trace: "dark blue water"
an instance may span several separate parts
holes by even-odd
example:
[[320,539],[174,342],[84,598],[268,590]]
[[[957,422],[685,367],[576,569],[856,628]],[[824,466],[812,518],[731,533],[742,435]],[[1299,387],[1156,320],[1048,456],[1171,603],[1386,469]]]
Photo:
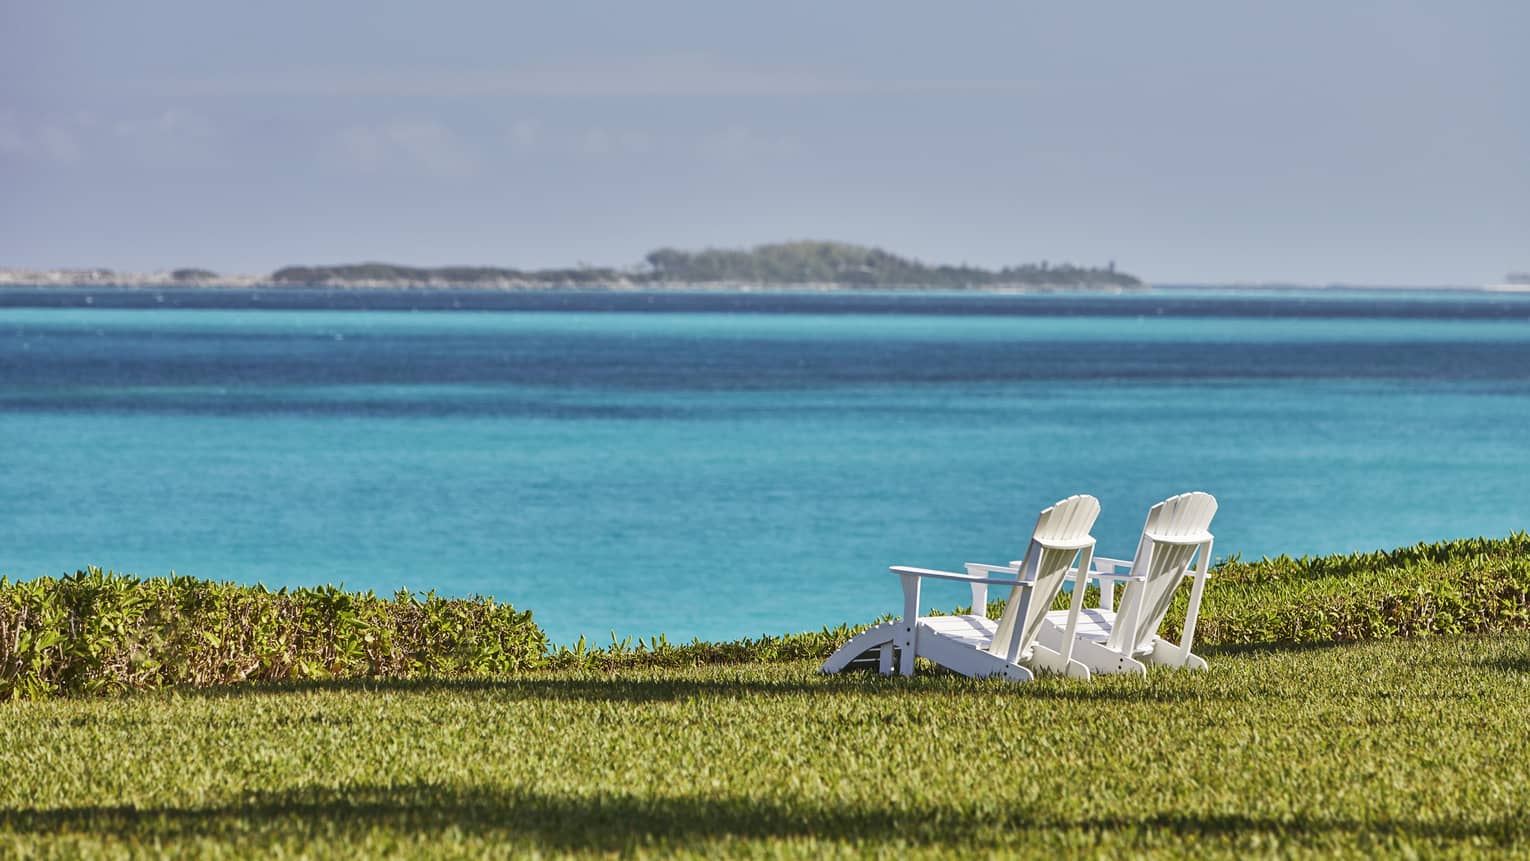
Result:
[[1004,561],[1018,553],[1039,508],[1068,493],[1094,492],[1105,506],[1097,531],[1104,551],[1129,552],[1147,505],[1173,492],[1203,488],[1223,501],[1215,526],[1219,555],[1336,552],[1530,528],[1530,297],[1479,294],[1166,292],[1122,296],[848,295],[45,289],[0,291],[0,572],[21,578],[94,564],[147,574],[180,573],[281,585],[342,582],[349,587],[487,593],[531,609],[557,639],[617,632],[727,638],[861,620],[896,609],[899,595],[885,565]]

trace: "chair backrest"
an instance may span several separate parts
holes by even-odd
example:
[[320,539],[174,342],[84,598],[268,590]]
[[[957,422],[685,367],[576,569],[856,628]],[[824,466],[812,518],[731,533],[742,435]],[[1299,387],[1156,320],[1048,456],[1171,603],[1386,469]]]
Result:
[[1076,495],[1060,501],[1041,512],[1032,534],[1020,572],[1020,579],[1035,582],[1029,589],[1017,586],[1012,588],[989,648],[991,653],[1013,661],[1028,653],[1040,628],[1040,622],[1060,591],[1070,569],[1074,568],[1080,553],[1093,550],[1094,542],[1090,531],[1100,511],[1099,501],[1091,495]]
[[1192,563],[1197,563],[1204,573],[1210,562],[1207,556],[1212,538],[1208,528],[1217,508],[1216,498],[1205,492],[1190,492],[1165,499],[1150,509],[1130,572],[1146,579],[1129,581],[1124,591],[1108,645],[1117,651],[1137,653],[1149,647],[1182,582],[1192,571]]

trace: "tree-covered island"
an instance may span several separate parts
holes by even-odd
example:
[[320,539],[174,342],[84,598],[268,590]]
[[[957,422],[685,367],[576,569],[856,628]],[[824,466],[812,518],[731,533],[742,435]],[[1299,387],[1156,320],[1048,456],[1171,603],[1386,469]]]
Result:
[[735,290],[760,289],[835,290],[949,290],[1000,291],[1091,290],[1112,292],[1147,288],[1139,278],[1117,270],[1113,262],[1101,268],[1043,262],[989,269],[967,265],[932,265],[872,247],[825,241],[797,241],[760,245],[750,249],[707,249],[693,252],[664,247],[649,253],[641,263],[626,267],[586,266],[546,269],[459,266],[419,267],[377,262],[308,266],[288,266],[266,274],[228,274],[193,266],[152,272],[126,272],[103,268],[29,269],[0,267],[0,286],[127,287],[181,288],[212,287],[431,288],[637,290]]
[[748,250],[716,249],[689,252],[665,247],[648,254],[643,263],[630,268],[590,267],[533,270],[455,266],[427,268],[378,263],[286,267],[273,273],[270,280],[283,285],[353,286],[615,287],[648,288],[697,286],[844,289],[944,289],[948,290],[1141,289],[1146,286],[1140,279],[1115,268],[1033,263],[992,270],[966,265],[930,265],[876,248],[837,242],[801,241],[760,245]]

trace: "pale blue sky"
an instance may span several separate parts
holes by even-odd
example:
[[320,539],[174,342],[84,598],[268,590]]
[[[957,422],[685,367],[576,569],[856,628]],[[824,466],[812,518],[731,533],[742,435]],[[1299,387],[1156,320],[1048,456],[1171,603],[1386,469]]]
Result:
[[0,0],[0,266],[94,265],[133,270],[195,265],[230,272],[263,272],[288,263],[359,261],[547,266],[633,263],[654,246],[738,246],[791,238],[829,238],[873,244],[930,261],[996,265],[1042,260],[1117,264],[1154,282],[1267,280],[1477,285],[1530,265],[1530,2],[928,4],[849,2],[693,3],[47,2]]

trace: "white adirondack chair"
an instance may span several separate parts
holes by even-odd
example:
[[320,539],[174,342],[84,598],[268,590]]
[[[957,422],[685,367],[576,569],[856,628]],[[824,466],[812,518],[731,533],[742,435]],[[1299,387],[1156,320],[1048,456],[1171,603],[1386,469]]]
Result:
[[[1085,679],[1090,676],[1086,665],[1070,657],[1074,640],[1071,623],[1063,622],[1069,635],[1053,648],[1035,641],[1046,614],[1072,569],[1088,570],[1095,542],[1089,533],[1101,508],[1094,496],[1078,495],[1062,500],[1041,512],[1023,560],[1005,565],[966,563],[966,573],[897,566],[890,569],[899,575],[904,591],[904,618],[878,625],[852,638],[826,661],[820,671],[834,674],[857,662],[876,659],[883,674],[892,674],[895,652],[902,675],[912,675],[917,655],[959,673],[975,677],[999,676],[1014,681],[1030,681],[1038,668]],[[971,585],[973,612],[968,615],[919,617],[921,582],[926,578],[960,581]],[[1005,610],[997,622],[986,617],[987,589],[990,585],[1011,587]],[[1078,590],[1070,610],[1063,613],[1076,619],[1082,607],[1082,590]]]
[[[1215,498],[1204,492],[1190,492],[1167,499],[1151,507],[1133,560],[1094,557],[1092,568],[1082,565],[1072,573],[1075,597],[1082,595],[1089,580],[1100,581],[1100,606],[1075,615],[1070,612],[1048,612],[1037,639],[1057,651],[1072,641],[1072,656],[1095,672],[1146,674],[1145,663],[1205,670],[1207,662],[1190,651],[1214,541],[1208,527],[1218,507]],[[1180,643],[1174,645],[1156,633],[1179,587],[1187,578],[1193,581]],[[1118,580],[1125,583],[1117,610],[1114,597]],[[1079,571],[1088,571],[1085,577],[1077,577]]]

